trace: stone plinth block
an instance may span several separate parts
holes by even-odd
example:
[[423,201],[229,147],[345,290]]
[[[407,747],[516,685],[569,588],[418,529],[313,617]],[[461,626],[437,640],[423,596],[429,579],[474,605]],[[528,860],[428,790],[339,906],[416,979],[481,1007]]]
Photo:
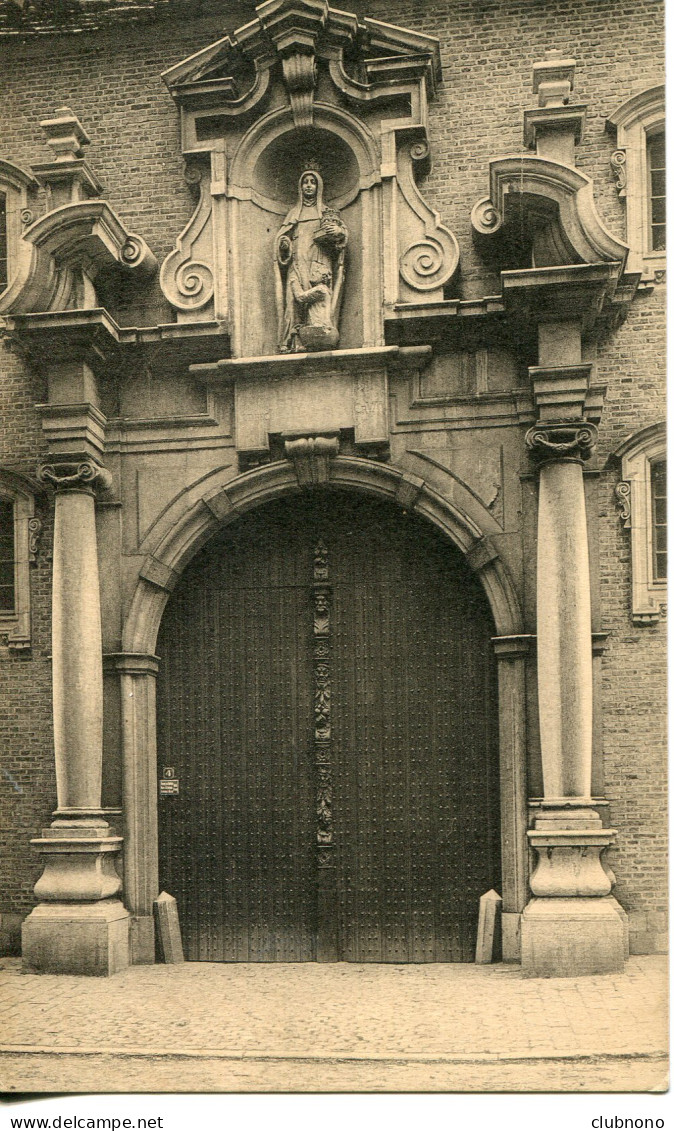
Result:
[[523,976],[566,977],[622,972],[624,965],[623,923],[616,910],[615,901],[609,898],[533,899],[523,911],[521,926],[521,952]]
[[129,914],[119,900],[104,900],[90,905],[61,903],[42,904],[35,908],[24,922],[22,930],[23,971],[27,973],[71,974],[107,976],[125,969],[129,963]]

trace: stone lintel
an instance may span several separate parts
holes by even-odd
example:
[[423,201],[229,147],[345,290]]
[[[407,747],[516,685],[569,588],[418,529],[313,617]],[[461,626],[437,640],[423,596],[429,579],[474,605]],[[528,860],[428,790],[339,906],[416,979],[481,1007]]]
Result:
[[108,376],[117,372],[135,350],[142,350],[143,358],[158,365],[185,365],[198,360],[212,362],[221,357],[229,345],[229,332],[227,323],[215,320],[191,323],[174,323],[138,328],[120,327],[104,307],[84,310],[50,311],[41,313],[11,314],[6,317],[8,336],[41,368],[49,369],[58,364],[87,363],[96,375]]
[[503,325],[505,308],[501,296],[489,296],[481,299],[467,300],[447,300],[423,303],[398,303],[385,311],[385,335],[388,343],[401,345],[441,341],[446,342],[449,334],[454,339],[469,334],[475,334],[476,319],[486,339],[498,336]]

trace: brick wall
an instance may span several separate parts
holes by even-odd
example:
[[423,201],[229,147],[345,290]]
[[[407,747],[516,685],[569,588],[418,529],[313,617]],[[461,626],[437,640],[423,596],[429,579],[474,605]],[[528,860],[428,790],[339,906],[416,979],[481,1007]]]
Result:
[[[588,104],[585,136],[577,152],[578,167],[594,179],[598,212],[610,230],[624,239],[624,203],[618,199],[608,160],[616,142],[604,129],[608,115],[633,93],[662,81],[663,49],[662,8],[655,0],[530,0],[404,0],[357,0],[349,9],[440,37],[444,80],[430,113],[433,166],[422,190],[460,241],[462,264],[458,297],[469,298],[500,291],[493,257],[475,248],[470,227],[470,208],[488,192],[488,159],[522,151],[522,110],[536,104],[531,91],[531,67],[551,45],[577,60],[575,101]],[[86,154],[104,186],[104,194],[129,227],[144,236],[161,262],[191,214],[194,202],[183,177],[176,109],[159,77],[161,71],[253,17],[253,4],[184,2],[180,19],[170,17],[175,5],[164,4],[165,18],[140,24],[127,14],[118,28],[99,12],[100,30],[73,35],[37,35],[0,20],[0,70],[11,77],[2,94],[4,124],[0,155],[25,167],[48,158],[38,122],[64,104],[77,113],[93,140]],[[597,460],[602,473],[598,516],[603,627],[610,632],[604,667],[606,788],[619,838],[612,856],[618,879],[617,896],[631,913],[637,948],[660,946],[664,927],[665,745],[660,702],[664,695],[664,626],[634,628],[630,618],[629,536],[619,519],[612,491],[620,474],[608,457],[631,433],[664,417],[663,287],[638,296],[622,329],[597,349],[597,380],[609,386]],[[34,867],[26,842],[46,820],[54,802],[48,684],[48,530],[33,578],[35,632],[32,659],[1,660],[3,765],[23,791],[2,779],[3,800],[17,829],[3,840],[2,888],[8,900],[0,909],[28,908]],[[30,472],[41,445],[39,421],[32,405],[44,398],[39,377],[4,349],[0,355],[0,463]],[[128,309],[128,322],[171,320],[156,284],[141,308]]]
[[[32,887],[41,870],[29,842],[49,820],[55,804],[55,784],[51,708],[50,618],[52,509],[47,497],[37,496],[35,514],[44,522],[36,561],[30,568],[32,615],[32,649],[30,655],[8,655],[6,649],[0,648],[0,917],[0,941],[14,941],[14,915],[28,911],[34,902]],[[0,341],[0,467],[34,477],[36,462],[45,449],[35,404],[45,399],[45,389],[40,378]]]

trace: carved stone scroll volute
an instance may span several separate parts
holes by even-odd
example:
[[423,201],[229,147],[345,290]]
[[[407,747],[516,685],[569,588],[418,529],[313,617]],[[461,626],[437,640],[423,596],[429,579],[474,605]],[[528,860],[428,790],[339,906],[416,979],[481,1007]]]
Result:
[[395,301],[423,301],[442,300],[443,289],[451,280],[457,269],[459,261],[459,247],[454,235],[441,221],[439,216],[425,201],[416,183],[416,170],[425,166],[430,156],[429,144],[424,137],[405,145],[397,151],[397,192],[393,198],[392,208],[395,230],[399,231],[398,250],[398,262],[391,265],[391,277],[387,280],[389,296]]
[[189,316],[193,312],[201,311],[212,301],[214,294],[212,215],[213,207],[210,170],[194,165],[188,165],[185,176],[188,183],[199,187],[199,200],[192,217],[177,239],[175,250],[168,255],[161,268],[160,283],[165,296],[181,317]]

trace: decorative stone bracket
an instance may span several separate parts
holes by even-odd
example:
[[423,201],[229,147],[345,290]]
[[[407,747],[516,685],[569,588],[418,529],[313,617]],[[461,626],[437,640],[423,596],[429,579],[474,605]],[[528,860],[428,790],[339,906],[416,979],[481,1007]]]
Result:
[[291,460],[294,464],[298,482],[301,487],[316,486],[327,482],[329,478],[329,462],[339,454],[339,442],[337,437],[312,436],[285,440],[285,449],[286,457]]

